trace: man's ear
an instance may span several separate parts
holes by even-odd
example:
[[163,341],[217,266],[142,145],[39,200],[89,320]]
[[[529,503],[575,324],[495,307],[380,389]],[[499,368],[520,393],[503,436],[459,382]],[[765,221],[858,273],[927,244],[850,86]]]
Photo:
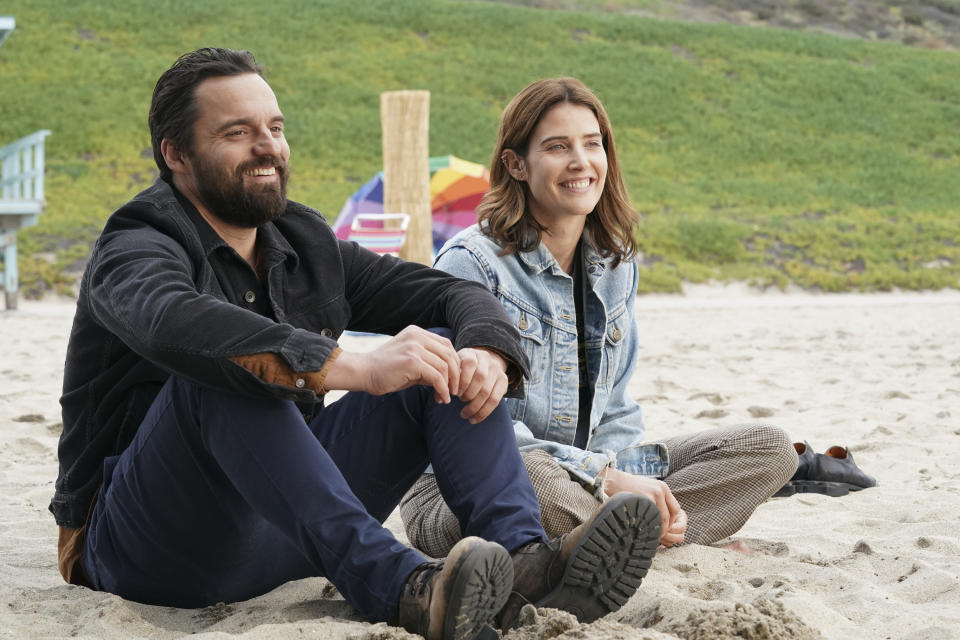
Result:
[[174,173],[184,173],[188,171],[184,154],[180,152],[173,141],[167,137],[161,140],[161,153],[169,169]]
[[505,149],[501,155],[501,162],[513,178],[519,181],[525,181],[527,177],[523,159],[512,149]]

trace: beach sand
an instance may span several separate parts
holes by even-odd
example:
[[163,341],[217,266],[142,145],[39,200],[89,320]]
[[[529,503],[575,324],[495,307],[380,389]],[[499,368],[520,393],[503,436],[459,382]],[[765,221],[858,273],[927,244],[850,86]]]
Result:
[[[511,634],[514,638],[614,638],[687,639],[720,638],[939,639],[960,638],[960,292],[818,295],[802,293],[758,293],[741,286],[689,287],[685,296],[642,296],[637,305],[642,347],[630,393],[642,403],[650,439],[718,426],[760,421],[778,425],[819,452],[834,444],[849,446],[861,468],[879,478],[877,487],[839,498],[808,494],[767,501],[736,536],[758,550],[752,556],[696,544],[659,552],[638,594],[621,610],[587,626],[560,612],[528,612],[527,625]],[[417,637],[393,628],[363,622],[324,578],[295,581],[255,599],[194,610],[149,606],[62,583],[56,567],[56,527],[47,507],[57,473],[56,447],[60,428],[59,403],[64,354],[74,308],[68,300],[23,301],[19,310],[0,315],[0,637],[19,638],[352,638],[368,640]],[[346,337],[344,348],[370,349],[376,339]],[[395,513],[386,524],[401,537],[400,523]]]

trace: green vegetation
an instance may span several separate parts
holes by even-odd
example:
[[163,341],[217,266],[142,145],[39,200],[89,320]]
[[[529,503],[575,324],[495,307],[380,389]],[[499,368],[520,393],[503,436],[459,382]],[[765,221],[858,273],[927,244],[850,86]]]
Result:
[[192,2],[14,0],[3,9],[17,19],[17,30],[0,49],[0,141],[8,142],[37,129],[48,128],[48,205],[39,225],[21,234],[23,287],[28,294],[68,286],[108,214],[155,177],[145,118],[154,81],[180,53],[205,45],[249,48],[264,65],[286,115],[293,158],[291,197],[322,209],[332,221],[347,197],[380,166],[379,94],[389,89],[431,90],[431,155],[453,154],[482,163],[489,160],[500,110],[514,93],[538,76],[576,75],[593,88],[606,104],[614,124],[618,151],[631,195],[644,220],[639,236],[647,265],[642,290],[676,291],[683,280],[738,279],[782,287],[788,282],[826,290],[959,287],[960,266],[960,55],[794,31],[671,22],[609,12],[546,11],[497,3],[435,0],[362,2],[278,0],[266,5],[245,0]]

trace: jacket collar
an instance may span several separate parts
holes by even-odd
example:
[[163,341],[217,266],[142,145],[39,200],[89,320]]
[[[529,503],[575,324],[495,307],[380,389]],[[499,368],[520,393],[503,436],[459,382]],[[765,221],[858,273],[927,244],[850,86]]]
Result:
[[[268,267],[286,260],[291,260],[291,267],[295,269],[299,264],[299,257],[286,239],[279,231],[272,221],[260,226],[258,230],[258,242],[261,248],[263,259],[263,266]],[[222,247],[229,247],[228,243],[212,228],[189,199],[172,185],[161,180],[157,181],[163,183],[175,198],[181,209],[193,224],[196,230],[205,255],[209,256],[212,252]]]
[[[587,277],[591,284],[595,283],[605,272],[612,262],[612,258],[603,258],[595,247],[591,231],[585,227],[581,239],[581,256]],[[518,259],[534,272],[539,274],[551,268],[556,276],[563,273],[557,261],[542,242],[533,251],[517,253]]]

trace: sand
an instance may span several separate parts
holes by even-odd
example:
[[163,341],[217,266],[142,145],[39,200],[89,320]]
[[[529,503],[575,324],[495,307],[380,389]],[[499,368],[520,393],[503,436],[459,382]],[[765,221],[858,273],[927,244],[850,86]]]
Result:
[[[760,420],[782,426],[797,441],[807,440],[817,452],[835,444],[849,446],[860,466],[878,478],[880,486],[840,498],[806,494],[765,502],[737,536],[758,551],[751,555],[693,544],[659,553],[639,593],[620,611],[587,626],[560,612],[529,611],[513,638],[649,638],[653,640],[723,638],[933,639],[960,638],[960,292],[820,295],[801,293],[758,293],[741,286],[689,287],[685,296],[641,296],[636,310],[642,336],[640,365],[630,391],[643,404],[650,437]],[[56,527],[47,509],[57,471],[56,448],[60,425],[58,398],[73,305],[68,301],[21,302],[21,309],[0,315],[0,638],[229,638],[415,638],[398,629],[362,622],[325,579],[298,580],[252,600],[195,610],[147,606],[63,583],[56,569]],[[344,340],[345,348],[369,348],[376,340],[352,337]],[[400,536],[396,514],[387,523]]]

